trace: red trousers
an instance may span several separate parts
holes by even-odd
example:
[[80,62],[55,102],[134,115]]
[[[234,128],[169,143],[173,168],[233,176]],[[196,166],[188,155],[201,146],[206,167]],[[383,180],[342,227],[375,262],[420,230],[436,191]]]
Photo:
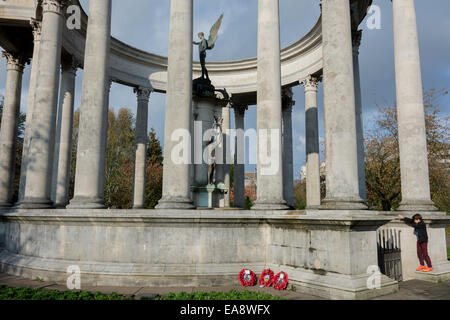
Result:
[[422,266],[424,266],[426,261],[427,266],[431,269],[432,265],[431,261],[429,257],[427,248],[428,242],[423,242],[421,243],[417,242],[417,252],[421,267]]

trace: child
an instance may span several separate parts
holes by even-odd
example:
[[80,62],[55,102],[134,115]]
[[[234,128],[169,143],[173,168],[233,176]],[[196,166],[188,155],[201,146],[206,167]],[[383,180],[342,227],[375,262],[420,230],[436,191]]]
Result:
[[[405,223],[413,227],[414,227],[414,232],[417,237],[417,252],[420,263],[420,266],[415,270],[418,271],[429,272],[434,270],[430,259],[428,253],[427,249],[428,241],[428,237],[426,229],[426,225],[422,218],[421,214],[416,214],[410,219],[405,217],[401,215],[397,215],[400,219],[405,221]],[[425,260],[428,267],[425,267]]]

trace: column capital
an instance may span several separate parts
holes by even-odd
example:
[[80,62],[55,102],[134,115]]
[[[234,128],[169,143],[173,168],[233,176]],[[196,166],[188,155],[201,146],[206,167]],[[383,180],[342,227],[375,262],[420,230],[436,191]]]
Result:
[[305,92],[312,91],[316,91],[317,93],[319,83],[322,79],[322,77],[320,76],[316,76],[310,75],[303,80],[301,82],[304,86]]
[[81,63],[76,59],[73,57],[68,58],[62,59],[61,64],[61,68],[63,73],[71,73],[74,75],[76,75],[78,68],[82,67],[81,66]]
[[62,15],[64,14],[64,9],[66,8],[70,1],[68,0],[42,0],[42,4],[43,14],[47,12],[50,12]]
[[150,87],[146,87],[138,86],[140,87],[135,87],[133,91],[137,96],[138,103],[139,101],[143,101],[148,103],[149,101],[150,96],[153,91],[153,89],[150,85]]
[[21,54],[15,53],[11,53],[4,51],[3,50],[2,55],[2,56],[6,58],[7,62],[7,70],[14,70],[22,73],[26,64],[27,64],[31,61],[27,58],[23,58],[25,57]]
[[357,30],[352,32],[352,43],[353,55],[359,55],[359,50],[362,38],[362,30]]
[[248,110],[248,106],[244,105],[240,105],[240,104],[233,103],[232,106],[235,112],[235,114],[237,114],[241,116],[243,116],[245,115],[245,111]]
[[293,95],[292,88],[286,88],[282,89],[282,110],[286,112],[292,112],[292,108],[296,103],[293,99]]
[[40,41],[41,39],[42,25],[42,21],[36,20],[38,19],[31,18],[30,20],[30,24],[32,27],[33,36],[34,40],[35,43]]
[[107,80],[106,85],[106,90],[107,90],[106,92],[109,96],[111,89],[112,83],[117,81],[117,79],[112,77],[111,77]]

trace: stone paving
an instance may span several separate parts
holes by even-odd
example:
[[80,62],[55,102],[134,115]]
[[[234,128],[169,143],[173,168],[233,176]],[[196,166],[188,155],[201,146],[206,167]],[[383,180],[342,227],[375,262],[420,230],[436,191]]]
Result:
[[[261,288],[257,286],[249,288],[245,288],[241,286],[209,287],[165,287],[161,288],[143,287],[111,287],[103,286],[99,287],[85,286],[81,290],[94,292],[99,291],[105,294],[110,294],[115,291],[128,297],[135,296],[138,300],[142,297],[147,297],[151,298],[157,295],[165,295],[171,292],[190,292],[201,291],[205,292],[214,291],[226,292],[233,289],[241,291],[246,290],[262,292],[292,300],[324,300],[322,298],[290,290],[282,291],[278,291],[271,288]],[[377,298],[373,300],[450,300],[450,281],[438,284],[419,280],[411,280],[399,283],[400,291],[397,293]],[[67,290],[67,288],[63,285],[52,282],[44,282],[35,280],[31,280],[0,273],[0,285],[4,285],[16,287],[39,288],[46,290]]]

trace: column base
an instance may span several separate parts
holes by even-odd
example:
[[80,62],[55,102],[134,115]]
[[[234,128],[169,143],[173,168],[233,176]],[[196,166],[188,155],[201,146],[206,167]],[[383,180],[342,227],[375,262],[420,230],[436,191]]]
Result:
[[158,205],[154,208],[157,209],[195,209],[195,207],[191,199],[190,198],[176,197],[164,197],[159,200]]
[[16,208],[21,209],[51,209],[55,208],[55,207],[52,201],[48,199],[37,198],[25,197],[24,199],[15,205]]
[[358,198],[350,199],[341,199],[325,198],[319,208],[321,210],[367,210],[368,208],[367,206],[361,198],[357,197]]
[[8,202],[0,202],[0,209],[3,208],[9,208],[13,206],[15,204]]
[[400,211],[438,211],[434,204],[431,200],[420,200],[416,201],[412,200],[405,200],[400,203],[400,205],[397,210]]
[[257,200],[253,206],[250,208],[253,210],[289,210],[291,209],[286,203],[284,200],[280,201],[259,201]]
[[104,199],[98,198],[75,197],[74,197],[66,207],[66,209],[106,209],[107,207],[104,202]]
[[319,210],[321,207],[321,205],[306,205],[306,208],[305,209],[315,210]]
[[55,202],[54,207],[57,209],[65,209],[67,207],[68,203],[64,204],[58,203],[60,204],[56,203]]

